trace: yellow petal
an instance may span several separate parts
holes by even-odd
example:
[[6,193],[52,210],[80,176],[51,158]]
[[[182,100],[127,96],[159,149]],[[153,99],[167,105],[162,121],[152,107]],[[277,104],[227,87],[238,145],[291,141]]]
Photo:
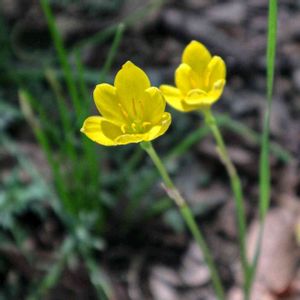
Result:
[[115,140],[117,136],[121,135],[122,133],[119,127],[101,117],[97,116],[91,116],[86,119],[81,129],[81,133],[82,132],[89,138],[93,141],[105,146],[111,146],[118,145],[113,141]]
[[159,124],[150,129],[146,136],[144,140],[146,141],[150,141],[164,134],[168,129],[171,123],[171,114],[166,112],[163,115],[161,120]]
[[181,93],[179,89],[173,86],[169,85],[162,85],[161,84],[160,89],[163,94],[165,98],[180,98],[182,97]]
[[[196,90],[191,90],[188,94],[184,101],[185,104],[192,110],[207,108],[209,108],[212,104],[218,100],[222,93],[223,92],[217,89],[216,90],[212,90],[208,93],[202,90],[198,89]],[[218,87],[221,87],[222,82],[220,82]]]
[[195,99],[198,97],[202,98],[207,96],[207,92],[203,90],[199,89],[192,89],[192,91],[191,89],[187,95],[187,98],[186,99],[190,98],[190,99],[194,98]]
[[186,47],[184,50],[182,57],[182,62],[189,65],[197,74],[201,75],[204,71],[206,67],[211,59],[211,55],[207,49],[204,45],[197,41],[191,41]]
[[168,104],[174,108],[180,111],[185,111],[182,100],[183,100],[183,97],[180,90],[179,89],[169,85],[161,85],[160,88]]
[[204,91],[199,89],[195,89],[190,91],[185,99],[185,103],[189,105],[192,105],[199,108],[199,107],[204,106],[210,105],[213,100],[210,96],[209,94]]
[[98,84],[95,89],[93,93],[94,100],[97,107],[102,116],[114,123],[117,124],[122,125],[120,124],[126,123],[126,119],[124,115],[122,112],[118,98],[116,94],[116,88],[111,85],[104,83],[102,84]]
[[208,93],[208,94],[213,100],[213,102],[217,101],[220,97],[222,95],[223,91],[226,81],[223,79],[219,79],[221,80],[218,80],[214,83],[212,88]]
[[218,56],[214,56],[210,62],[209,63],[206,70],[205,71],[205,81],[206,87],[208,91],[213,88],[213,85],[219,80],[225,80],[226,74],[226,67],[225,63],[222,58]]
[[154,87],[150,87],[145,91],[144,98],[142,102],[143,110],[143,121],[149,122],[153,124],[155,124],[161,120],[163,114],[165,109],[166,103],[161,91],[158,88]]
[[131,143],[138,143],[144,141],[145,134],[124,134],[116,138],[115,143],[119,145],[123,145]]
[[190,66],[184,63],[179,65],[175,72],[175,82],[178,89],[181,90],[182,93],[187,93],[192,87],[190,79],[191,77],[191,72],[192,70]]
[[150,87],[150,82],[147,76],[144,71],[136,66],[132,62],[128,61],[123,65],[121,70],[117,74],[115,78],[114,84],[116,88],[116,92],[123,107],[123,108],[132,119],[135,115],[140,113],[140,105],[139,107],[140,102],[143,97],[145,90]]

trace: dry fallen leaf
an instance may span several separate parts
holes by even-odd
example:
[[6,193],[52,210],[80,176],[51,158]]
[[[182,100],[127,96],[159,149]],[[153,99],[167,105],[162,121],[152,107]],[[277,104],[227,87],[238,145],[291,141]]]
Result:
[[210,281],[210,274],[209,270],[204,261],[203,255],[198,245],[194,242],[192,242],[189,247],[183,259],[181,268],[179,272],[184,284],[190,287],[195,287],[204,285]]
[[[265,227],[262,240],[261,252],[258,264],[256,279],[253,288],[252,300],[273,299],[271,293],[278,296],[289,288],[295,275],[297,261],[299,258],[299,250],[295,238],[295,227],[297,216],[294,211],[289,210],[285,208],[277,208],[272,210],[267,214],[265,222]],[[259,231],[259,224],[256,220],[252,225],[250,229],[248,241],[248,257],[253,258],[255,251],[257,238]]]
[[156,266],[152,268],[151,274],[149,279],[149,283],[152,294],[154,300],[179,300],[179,298],[176,291],[176,287],[179,283],[179,279],[176,274],[175,271],[169,268],[162,266]]

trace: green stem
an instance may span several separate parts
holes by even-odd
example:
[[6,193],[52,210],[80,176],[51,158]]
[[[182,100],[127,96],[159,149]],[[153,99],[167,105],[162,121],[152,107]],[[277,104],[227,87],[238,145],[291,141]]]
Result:
[[215,118],[212,113],[210,109],[202,111],[205,117],[205,122],[210,129],[213,135],[217,145],[217,150],[221,160],[225,166],[229,176],[232,190],[234,194],[234,198],[237,212],[237,221],[238,225],[239,241],[240,253],[244,277],[244,284],[245,296],[247,293],[246,288],[248,280],[249,275],[249,266],[247,258],[246,249],[246,220],[245,213],[244,200],[242,188],[241,181],[235,168],[230,158],[225,144],[223,138],[219,129]]
[[142,142],[141,146],[148,154],[152,160],[160,174],[162,178],[166,188],[166,190],[170,198],[175,201],[180,210],[181,214],[194,238],[202,251],[207,265],[210,271],[214,288],[217,296],[219,300],[224,300],[225,296],[224,289],[222,284],[217,270],[215,265],[210,251],[204,239],[204,237],[198,226],[192,213],[188,205],[175,186],[164,166],[157,153],[150,142]]

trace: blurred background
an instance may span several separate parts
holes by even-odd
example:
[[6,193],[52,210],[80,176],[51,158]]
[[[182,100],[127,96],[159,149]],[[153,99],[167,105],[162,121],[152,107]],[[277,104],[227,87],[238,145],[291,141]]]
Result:
[[[258,194],[258,167],[261,125],[266,101],[265,61],[268,0],[184,0],[180,1],[96,0],[74,1],[68,0],[1,0],[0,9],[0,299],[42,299],[187,300],[214,299],[209,272],[204,263],[202,254],[193,241],[176,209],[161,188],[160,179],[151,162],[137,145],[107,148],[94,144],[79,132],[84,118],[96,112],[91,93],[98,82],[112,82],[118,69],[129,59],[146,71],[155,86],[174,82],[173,73],[180,61],[182,50],[193,39],[203,42],[213,54],[221,56],[227,64],[227,83],[223,96],[213,108],[229,149],[229,153],[241,176],[246,196],[247,222],[249,226],[248,250],[252,250],[257,230]],[[278,37],[275,90],[271,128],[272,207],[267,217],[261,257],[253,299],[300,299],[299,246],[300,210],[299,206],[300,186],[299,170],[300,132],[300,0],[280,0],[279,4]],[[239,262],[233,198],[226,172],[218,158],[213,140],[198,114],[182,114],[167,108],[172,112],[173,122],[167,134],[154,142],[176,184],[190,204],[211,248],[230,299],[240,299],[241,274]]]

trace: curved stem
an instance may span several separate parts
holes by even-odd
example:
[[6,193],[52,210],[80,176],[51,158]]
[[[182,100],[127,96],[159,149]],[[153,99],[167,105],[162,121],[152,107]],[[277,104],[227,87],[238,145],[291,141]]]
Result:
[[180,194],[170,177],[157,153],[150,142],[142,142],[140,145],[148,154],[152,160],[160,174],[164,182],[166,191],[171,199],[175,201],[186,224],[193,236],[198,245],[202,251],[207,265],[210,271],[214,288],[217,296],[219,300],[224,300],[225,296],[224,289],[222,284],[217,270],[212,257],[211,252],[208,247],[203,235],[197,224],[193,215],[188,205],[185,200]]
[[230,158],[225,144],[223,138],[219,129],[215,118],[212,113],[210,109],[206,109],[208,110],[201,111],[205,117],[205,122],[209,127],[214,137],[215,141],[217,145],[217,149],[219,156],[225,167],[229,176],[232,190],[234,194],[234,198],[237,212],[237,221],[238,225],[240,254],[241,258],[244,277],[244,283],[245,297],[247,298],[248,291],[247,290],[247,282],[249,281],[250,271],[246,253],[246,222],[244,202],[244,198],[242,188],[241,181],[237,172]]

